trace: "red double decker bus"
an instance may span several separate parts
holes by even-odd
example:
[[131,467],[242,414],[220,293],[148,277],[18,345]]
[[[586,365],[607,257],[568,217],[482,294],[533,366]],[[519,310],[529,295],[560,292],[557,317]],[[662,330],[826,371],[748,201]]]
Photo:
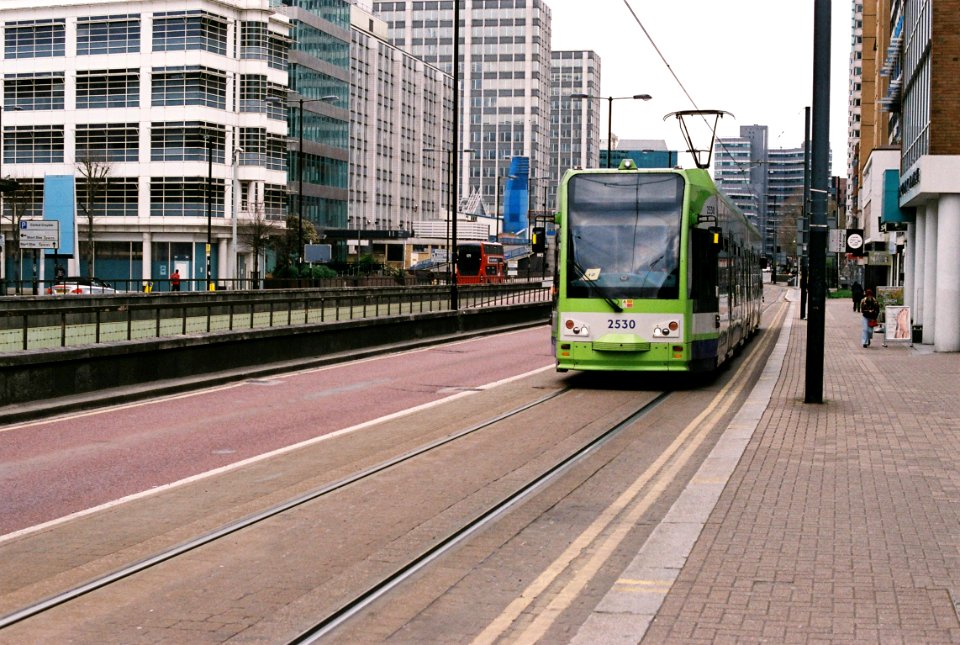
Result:
[[476,242],[474,243],[462,243],[457,246],[456,280],[458,284],[476,284],[501,283],[505,281],[506,265],[502,244],[490,242]]

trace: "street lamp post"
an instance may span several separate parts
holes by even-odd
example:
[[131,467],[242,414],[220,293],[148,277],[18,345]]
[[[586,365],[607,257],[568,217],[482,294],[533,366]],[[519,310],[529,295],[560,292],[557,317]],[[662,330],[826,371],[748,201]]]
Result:
[[322,97],[314,99],[309,99],[299,98],[299,134],[298,157],[298,239],[297,262],[297,272],[299,277],[302,267],[303,253],[304,249],[303,240],[303,214],[304,192],[304,108],[305,103],[322,102],[326,102],[333,103],[339,101],[339,97],[335,95],[326,95]]
[[236,289],[239,288],[239,282],[237,254],[238,248],[237,244],[238,230],[239,204],[240,193],[238,173],[239,159],[240,155],[244,153],[243,147],[235,147],[233,151],[233,157],[232,161],[233,169],[233,178],[231,190],[232,212],[231,246],[230,253],[230,274],[234,281],[232,288]]
[[608,102],[608,131],[607,150],[608,154],[606,168],[612,167],[612,116],[613,102],[616,100],[628,99],[633,100],[641,100],[645,101],[649,100],[653,97],[648,94],[637,94],[630,96],[625,96],[615,97],[611,96],[605,97],[580,93],[571,94],[569,99],[600,99],[605,98]]
[[205,135],[207,150],[208,173],[206,185],[206,203],[207,231],[205,255],[206,261],[206,269],[207,291],[213,291],[214,289],[211,273],[212,222],[212,155],[214,142],[212,135]]

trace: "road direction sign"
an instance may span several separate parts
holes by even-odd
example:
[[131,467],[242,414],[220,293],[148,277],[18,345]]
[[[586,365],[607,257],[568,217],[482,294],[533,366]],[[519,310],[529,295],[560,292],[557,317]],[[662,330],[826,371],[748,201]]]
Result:
[[58,249],[60,244],[59,226],[60,222],[56,220],[20,220],[20,249]]

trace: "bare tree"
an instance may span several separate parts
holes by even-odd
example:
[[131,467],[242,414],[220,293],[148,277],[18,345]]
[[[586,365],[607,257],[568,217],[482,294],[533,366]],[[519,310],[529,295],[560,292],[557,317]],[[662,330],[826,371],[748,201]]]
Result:
[[282,233],[278,222],[268,219],[265,215],[263,203],[252,206],[251,210],[251,218],[238,226],[238,238],[241,244],[249,248],[254,255],[253,288],[258,288],[261,274],[260,269],[260,257],[265,251],[273,246],[273,239]]
[[[295,275],[298,268],[294,265],[295,259],[304,251],[298,247],[301,239],[300,218],[295,215],[290,215],[286,221],[286,227],[281,234],[273,239],[273,247],[277,254],[276,271],[292,271]],[[305,244],[313,244],[321,240],[314,223],[308,220],[302,220],[302,239]]]
[[17,183],[5,193],[3,215],[10,221],[12,242],[16,260],[14,264],[14,276],[17,294],[21,294],[21,279],[20,268],[22,260],[22,250],[20,246],[20,223],[26,215],[34,211],[37,207],[36,203],[37,199],[35,183],[29,182]]
[[98,209],[105,201],[108,178],[112,166],[107,162],[89,156],[85,156],[79,160],[78,169],[83,180],[80,185],[81,193],[78,203],[82,214],[86,220],[87,243],[84,255],[88,275],[93,276],[94,246],[94,219]]

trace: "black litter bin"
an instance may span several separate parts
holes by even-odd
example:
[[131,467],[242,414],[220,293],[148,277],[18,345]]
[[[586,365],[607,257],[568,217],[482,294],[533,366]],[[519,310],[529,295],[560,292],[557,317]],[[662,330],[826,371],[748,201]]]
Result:
[[922,325],[912,325],[912,342],[916,344],[922,343]]

